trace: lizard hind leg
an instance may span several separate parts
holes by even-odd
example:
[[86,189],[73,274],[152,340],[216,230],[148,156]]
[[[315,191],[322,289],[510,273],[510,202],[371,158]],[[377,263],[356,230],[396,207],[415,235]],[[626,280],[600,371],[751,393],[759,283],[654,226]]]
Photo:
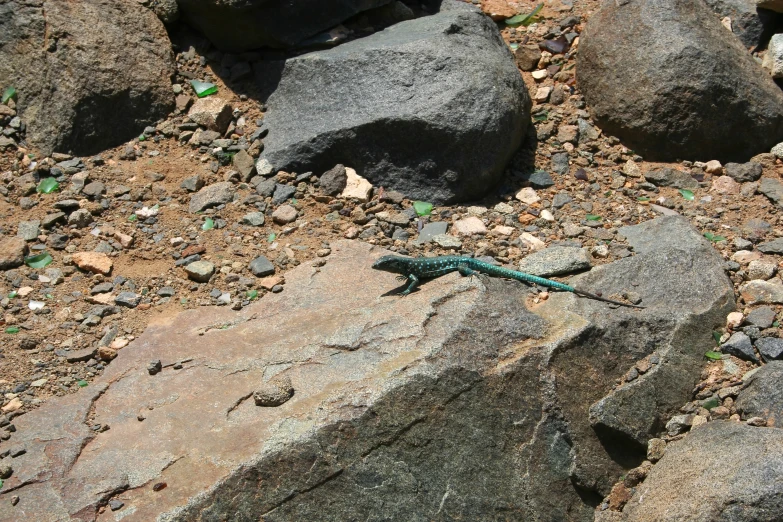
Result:
[[481,277],[486,275],[472,269],[465,263],[458,264],[458,271],[462,276],[471,278],[476,277],[480,281],[484,282]]

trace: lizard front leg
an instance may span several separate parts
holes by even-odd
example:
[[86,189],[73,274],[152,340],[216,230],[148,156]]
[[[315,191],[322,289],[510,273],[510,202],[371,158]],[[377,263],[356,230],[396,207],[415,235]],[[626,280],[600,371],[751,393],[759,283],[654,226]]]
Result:
[[399,295],[403,296],[410,294],[412,290],[416,288],[419,284],[419,278],[413,274],[409,274],[407,277],[409,284],[407,288]]

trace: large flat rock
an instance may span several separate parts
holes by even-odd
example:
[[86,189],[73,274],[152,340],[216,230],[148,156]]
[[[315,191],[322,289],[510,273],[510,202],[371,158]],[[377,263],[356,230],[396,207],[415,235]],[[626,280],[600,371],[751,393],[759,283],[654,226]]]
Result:
[[73,2],[58,0],[7,0],[0,3],[0,85],[17,87],[19,115],[27,125],[27,141],[47,155],[54,151],[90,155],[118,145],[138,135],[144,128],[167,116],[174,107],[171,80],[175,70],[171,45],[163,25],[153,12],[133,0],[82,0]]
[[[393,275],[370,270],[371,261],[388,252],[363,243],[335,242],[325,267],[303,264],[286,274],[286,291],[269,295],[240,312],[206,307],[154,323],[116,358],[95,384],[14,420],[18,430],[0,449],[23,446],[28,452],[11,460],[15,471],[0,492],[0,520],[204,520],[278,521],[309,520],[586,520],[592,515],[591,497],[603,494],[619,476],[645,457],[624,437],[607,446],[590,424],[589,405],[612,393],[615,380],[647,354],[660,354],[660,368],[682,366],[682,397],[666,394],[659,411],[630,395],[624,407],[662,417],[673,400],[685,401],[700,372],[690,363],[702,360],[690,342],[710,340],[712,322],[722,320],[732,287],[712,271],[723,263],[712,250],[689,249],[643,253],[583,274],[574,284],[589,291],[638,291],[648,309],[619,308],[557,292],[541,305],[527,304],[525,286],[514,281],[466,279],[455,273],[427,282],[407,298],[384,294],[396,285]],[[251,394],[271,379],[289,378],[295,395],[279,407],[257,407]],[[161,374],[149,375],[146,365],[157,358],[165,364]],[[113,513],[105,507],[110,498],[124,501],[123,509]],[[682,259],[664,270],[662,255]],[[8,496],[19,495],[19,504],[12,508]],[[153,484],[165,481],[167,488],[154,492]],[[91,428],[99,424],[111,428],[99,433]]]
[[[531,102],[514,60],[491,19],[471,11],[453,10],[393,25],[385,30],[326,51],[313,52],[286,61],[275,91],[269,98],[265,121],[270,129],[262,156],[279,170],[322,173],[339,163],[349,166],[376,185],[400,191],[409,197],[438,202],[478,199],[498,181],[508,160],[518,147],[529,122]],[[259,66],[258,73],[264,79],[267,70]]]

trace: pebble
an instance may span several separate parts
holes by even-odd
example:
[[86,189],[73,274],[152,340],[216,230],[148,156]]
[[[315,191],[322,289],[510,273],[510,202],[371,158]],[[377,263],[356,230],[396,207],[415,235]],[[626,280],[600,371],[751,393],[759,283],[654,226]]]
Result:
[[40,220],[32,220],[30,221],[23,221],[19,222],[17,230],[17,237],[18,237],[26,241],[31,241],[37,239],[40,232]]
[[200,190],[204,186],[204,182],[200,175],[191,176],[186,178],[181,182],[180,187],[190,192],[195,192]]
[[757,280],[753,280],[740,287],[740,293],[742,297],[747,304],[783,304],[783,285],[778,282],[772,282]]
[[78,229],[84,228],[93,222],[93,218],[91,214],[88,210],[84,209],[78,209],[70,214],[68,217],[68,224],[74,226]]
[[211,262],[205,261],[197,261],[189,264],[184,267],[186,273],[191,280],[204,283],[209,281],[215,271],[215,266]]
[[777,238],[772,241],[761,243],[756,248],[761,252],[765,254],[783,254],[783,238]]
[[727,176],[740,183],[755,181],[760,178],[763,172],[762,167],[759,163],[752,162],[742,163],[727,163],[724,168]]
[[191,197],[189,205],[189,212],[194,213],[199,212],[222,204],[226,204],[232,201],[234,196],[234,190],[233,185],[229,182],[218,182],[204,187]]
[[432,237],[432,241],[444,248],[454,249],[458,249],[462,247],[462,242],[456,237],[451,235],[445,234],[439,234]]
[[732,312],[727,315],[726,324],[727,329],[732,330],[738,328],[742,323],[744,319],[744,315],[740,312]]
[[708,174],[717,175],[721,174],[723,171],[723,167],[720,161],[716,160],[711,160],[706,162],[704,166],[704,171],[708,173]]
[[[691,426],[693,422],[694,416],[693,414],[685,414],[683,415],[675,415],[666,423],[666,429],[669,436],[675,436],[688,430]],[[648,446],[648,452],[649,450],[649,444]]]
[[487,234],[487,229],[482,220],[475,216],[470,216],[465,218],[455,221],[453,225],[453,231],[459,236],[469,236],[475,234]]
[[288,185],[280,184],[276,184],[274,191],[272,195],[272,205],[279,205],[292,198],[296,192],[296,188],[292,186]]
[[272,217],[273,221],[278,224],[287,224],[295,221],[298,215],[298,211],[293,206],[285,204],[279,207],[273,212]]
[[73,262],[81,269],[87,271],[98,274],[109,275],[113,267],[113,262],[106,254],[97,252],[80,252],[73,254],[72,258]]
[[261,226],[265,223],[265,218],[264,213],[260,212],[252,212],[244,215],[242,219],[242,223],[252,226]]
[[271,163],[265,158],[259,158],[256,162],[255,167],[258,175],[266,177],[270,176],[274,174],[275,170]]
[[439,221],[437,222],[432,222],[426,223],[423,227],[414,243],[418,245],[424,244],[432,240],[436,235],[445,235],[448,228],[448,223],[444,221]]
[[154,375],[162,371],[162,364],[160,360],[153,360],[148,363],[147,370],[149,374],[150,375]]
[[730,177],[728,176],[718,176],[720,177],[713,178],[711,190],[716,193],[728,195],[735,195],[740,193],[740,184]]
[[347,177],[345,165],[339,164],[331,169],[323,173],[320,178],[318,184],[324,193],[331,196],[336,196],[343,192],[347,185]]
[[744,332],[736,332],[725,342],[720,346],[722,353],[729,354],[739,358],[740,359],[755,362],[759,362],[755,355],[750,338]]
[[772,337],[766,337],[756,340],[756,347],[765,363],[774,360],[778,360],[783,359],[783,339]]
[[739,250],[732,255],[731,260],[732,260],[741,264],[747,264],[755,260],[761,259],[762,255],[758,251]]
[[537,202],[541,199],[533,188],[527,187],[523,188],[515,194],[515,198],[525,204],[531,205]]
[[748,278],[752,280],[767,280],[773,277],[777,271],[777,265],[771,262],[760,260],[752,260],[748,265],[747,270]]
[[135,308],[140,303],[142,296],[135,293],[126,291],[120,293],[115,297],[114,302],[119,306],[130,308]]
[[120,509],[125,505],[122,501],[114,499],[113,499],[108,502],[111,511],[116,511]]
[[117,352],[114,348],[106,346],[100,346],[97,351],[98,358],[103,361],[110,361],[117,357]]
[[747,316],[746,321],[749,324],[763,329],[771,327],[776,318],[776,314],[774,310],[767,306],[762,306],[752,310]]
[[258,256],[249,263],[249,268],[254,275],[258,277],[262,277],[271,275],[275,273],[275,267],[266,257],[262,256]]
[[542,277],[547,277],[566,274],[588,269],[592,266],[589,258],[587,249],[570,247],[558,247],[556,246],[547,248],[531,254],[522,259],[518,266],[520,271]]
[[7,270],[15,268],[22,265],[28,249],[25,239],[20,237],[5,237],[0,240],[0,270]]
[[217,132],[223,135],[232,119],[232,107],[228,102],[216,96],[210,96],[197,99],[189,111],[188,116],[191,120],[206,128]]
[[367,180],[357,174],[355,170],[349,167],[346,167],[346,185],[341,194],[341,198],[356,199],[363,202],[369,201],[372,191],[372,184]]
[[282,405],[292,398],[295,392],[289,377],[277,377],[272,379],[257,389],[253,394],[254,401],[256,406],[267,407],[276,407]]
[[[539,87],[533,97],[536,102],[540,103],[544,103],[548,100],[550,95],[552,91],[552,87]],[[546,71],[543,71],[543,74],[546,75]]]

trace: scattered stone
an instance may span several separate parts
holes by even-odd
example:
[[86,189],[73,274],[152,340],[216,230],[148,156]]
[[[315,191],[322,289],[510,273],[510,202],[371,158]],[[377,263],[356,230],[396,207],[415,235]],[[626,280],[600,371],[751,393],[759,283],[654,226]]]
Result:
[[159,360],[153,360],[148,363],[147,370],[149,374],[150,375],[154,375],[162,371],[162,362]]
[[72,259],[74,263],[81,269],[87,271],[104,275],[110,275],[113,266],[113,262],[106,254],[97,252],[81,252],[73,254]]
[[756,340],[756,346],[763,360],[768,363],[773,360],[778,360],[783,359],[783,339],[771,337],[764,337]]
[[415,241],[415,244],[420,245],[428,242],[438,235],[445,235],[448,227],[448,223],[444,221],[439,221],[437,222],[430,222],[424,225],[418,237]]
[[666,448],[666,443],[663,439],[657,438],[653,438],[648,441],[647,455],[647,459],[652,462],[656,462],[662,458],[665,452]]
[[107,346],[100,346],[97,350],[97,354],[99,359],[107,362],[112,360],[116,358],[118,354],[115,348]]
[[740,193],[740,185],[735,180],[728,176],[720,176],[713,179],[711,190],[716,193],[730,195],[735,195]]
[[583,270],[589,269],[591,265],[587,249],[570,247],[555,247],[557,246],[544,249],[526,256],[519,264],[519,270],[523,272],[542,277],[547,277],[572,273]]
[[275,170],[271,163],[265,158],[259,158],[256,162],[255,166],[257,174],[261,176],[266,177],[270,176],[275,173]]
[[777,264],[763,260],[751,260],[747,268],[748,278],[752,280],[767,280],[773,277],[777,271]]
[[282,405],[293,397],[294,391],[291,381],[289,377],[272,378],[268,383],[266,383],[253,393],[253,396],[256,406],[269,407],[274,407]]
[[108,502],[111,511],[117,511],[126,505],[121,501],[116,499],[113,499]]
[[190,263],[184,267],[186,273],[191,280],[204,283],[209,281],[215,271],[215,267],[211,262],[205,261],[196,261],[191,263]]
[[242,181],[249,181],[255,173],[255,165],[254,160],[251,155],[244,150],[240,150],[233,156],[232,161],[233,165],[240,173]]
[[757,280],[753,280],[740,287],[740,293],[742,297],[747,304],[783,304],[783,285],[778,282],[772,282]]
[[272,205],[279,205],[292,198],[296,192],[296,188],[292,186],[283,184],[276,184],[275,189],[272,196]]
[[725,164],[725,174],[740,183],[755,181],[759,179],[763,172],[762,167],[760,164],[752,162],[742,163],[730,163]]
[[766,177],[761,179],[760,183],[758,187],[758,191],[767,197],[776,204],[783,207],[783,183],[776,179]]
[[699,187],[698,182],[688,173],[669,168],[662,168],[664,169],[655,170],[648,172],[644,175],[645,180],[658,186],[669,186],[681,189],[695,189]]
[[115,298],[113,302],[119,306],[130,308],[134,308],[139,305],[141,300],[142,296],[133,292],[126,292],[128,291],[119,293]]
[[734,332],[728,340],[720,346],[722,353],[732,355],[740,359],[758,363],[758,360],[753,349],[750,338],[744,332]]
[[232,201],[234,196],[234,190],[233,185],[229,182],[218,182],[203,188],[197,193],[192,196],[189,205],[189,211],[193,213],[205,210],[222,204],[226,204]]
[[96,349],[89,347],[81,349],[70,351],[66,353],[66,362],[73,363],[87,361],[91,359],[96,353]]
[[[762,67],[768,70],[771,76],[776,79],[783,78],[783,34],[773,34],[767,47],[767,51],[762,62]],[[775,3],[780,4],[780,2]]]
[[516,193],[515,198],[525,204],[531,205],[537,202],[541,199],[533,188],[527,187],[522,189]]
[[675,415],[667,422],[666,429],[669,436],[675,436],[688,430],[693,423],[694,415],[690,414],[686,414],[682,415]]
[[86,209],[78,209],[70,214],[68,217],[68,224],[74,226],[79,229],[86,227],[93,222],[93,218],[90,212]]
[[245,215],[242,219],[242,223],[252,226],[262,226],[265,221],[265,217],[263,212],[253,212]]
[[187,116],[193,121],[206,128],[217,132],[222,135],[226,130],[232,118],[232,107],[228,102],[216,96],[209,96],[195,101]]
[[255,276],[260,277],[269,276],[275,273],[275,267],[265,256],[259,256],[251,261],[249,265],[250,270]]
[[204,186],[204,182],[200,175],[195,175],[184,179],[180,185],[180,187],[190,192],[195,192],[199,190]]
[[447,234],[440,234],[433,236],[432,241],[444,248],[453,249],[458,249],[462,247],[462,243],[457,237]]
[[740,391],[734,404],[736,411],[746,418],[756,416],[763,417],[769,420],[769,426],[780,428],[783,424],[783,389],[780,385],[783,380],[783,361],[771,360],[767,364],[761,367],[749,377],[745,378],[745,385]]
[[21,266],[28,251],[26,240],[20,237],[5,237],[0,240],[0,270],[7,270]]
[[453,231],[458,236],[470,236],[474,234],[487,234],[487,229],[482,220],[475,216],[470,216],[453,222]]
[[765,254],[783,254],[783,238],[777,238],[771,241],[758,244],[757,249],[761,252]]
[[370,182],[357,174],[354,169],[347,167],[345,168],[346,176],[346,184],[345,189],[341,192],[341,197],[346,198],[354,198],[364,202],[369,201],[372,190],[372,186]]
[[347,177],[345,165],[339,164],[322,174],[319,180],[319,186],[325,194],[332,196],[336,196],[342,193],[345,189],[347,185]]
[[273,221],[278,224],[287,224],[293,222],[297,219],[298,215],[298,211],[293,206],[285,204],[279,207],[273,212],[272,217]]

